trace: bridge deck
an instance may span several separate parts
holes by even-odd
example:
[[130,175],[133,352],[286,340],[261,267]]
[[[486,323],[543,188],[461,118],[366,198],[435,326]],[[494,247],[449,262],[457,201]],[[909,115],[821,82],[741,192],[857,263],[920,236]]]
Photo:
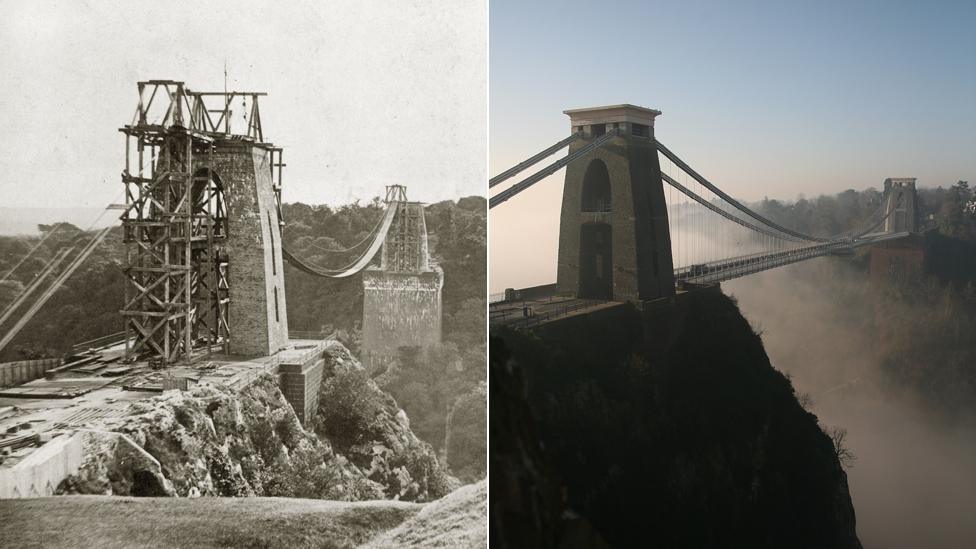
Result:
[[873,233],[854,240],[838,240],[801,247],[783,251],[729,258],[701,264],[675,269],[674,276],[676,283],[687,282],[698,284],[718,283],[767,270],[819,257],[852,253],[855,248],[906,237],[910,233],[902,232],[900,233]]
[[[874,233],[852,240],[835,240],[777,252],[736,257],[675,269],[674,274],[676,285],[680,287],[685,283],[710,285],[790,264],[828,255],[845,255],[860,247],[906,237],[908,232],[896,233]],[[597,300],[555,295],[542,295],[534,290],[528,298],[494,302],[489,304],[489,322],[492,327],[505,326],[520,329],[535,327],[548,322],[576,315],[587,314],[602,309],[622,305],[620,301]],[[535,287],[530,290],[543,289],[554,292],[555,285],[541,287]]]
[[516,328],[525,328],[537,326],[551,321],[581,314],[587,314],[594,311],[622,305],[622,302],[578,298],[552,295],[536,298],[496,302],[489,305],[489,322],[492,327],[505,326]]

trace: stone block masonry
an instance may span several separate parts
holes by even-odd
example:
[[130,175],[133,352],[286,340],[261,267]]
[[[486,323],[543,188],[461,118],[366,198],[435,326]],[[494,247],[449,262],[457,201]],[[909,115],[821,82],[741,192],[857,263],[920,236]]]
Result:
[[415,202],[401,202],[394,204],[398,211],[383,246],[380,265],[365,270],[363,274],[364,301],[361,362],[370,371],[376,370],[396,358],[399,348],[405,346],[429,347],[441,341],[443,271],[430,258],[423,205]]
[[654,133],[654,119],[661,112],[631,105],[611,106],[567,111],[574,132],[581,133],[583,138],[572,144],[568,152],[572,154],[608,131],[620,132],[605,145],[569,164],[566,169],[560,224],[557,275],[557,292],[562,295],[591,299],[641,302],[675,294],[668,218]]
[[884,226],[884,232],[917,232],[919,225],[919,212],[916,206],[916,178],[887,178],[884,182],[884,188],[887,198],[885,206],[887,215]]
[[281,252],[281,234],[271,177],[270,150],[245,142],[218,142],[212,155],[212,163],[208,166],[201,162],[194,167],[198,170],[210,167],[223,186],[227,204],[228,223],[226,249],[229,257],[228,276],[230,291],[229,321],[231,354],[242,356],[260,356],[273,354],[288,345],[284,279]]
[[399,348],[403,346],[416,346],[425,347],[439,343],[441,339],[443,273],[438,266],[429,272],[413,273],[388,272],[377,269],[364,271],[364,311],[362,332],[363,342],[363,364],[371,370],[396,357]]
[[908,237],[894,241],[885,242],[872,246],[869,253],[870,257],[870,276],[873,283],[880,283],[894,280],[904,277],[911,277],[918,276],[924,273],[926,265],[926,257],[924,237],[914,233]]
[[11,467],[0,468],[0,498],[44,497],[53,495],[59,483],[66,477],[78,471],[84,457],[82,434],[76,433],[57,436]]
[[9,387],[19,385],[43,377],[48,370],[60,365],[61,360],[57,358],[50,358],[46,359],[30,360],[4,363],[0,363],[0,387]]
[[323,343],[319,342],[313,345],[300,346],[281,353],[278,369],[279,381],[279,386],[285,398],[293,408],[301,423],[307,426],[314,418],[318,403],[319,391],[324,369]]

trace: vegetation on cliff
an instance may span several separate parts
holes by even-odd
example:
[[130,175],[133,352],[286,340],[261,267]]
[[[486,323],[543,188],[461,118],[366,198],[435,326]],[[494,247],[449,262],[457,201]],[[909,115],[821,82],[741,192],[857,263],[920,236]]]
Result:
[[[427,351],[405,347],[400,361],[379,381],[411,418],[414,432],[436,450],[464,480],[472,481],[485,477],[485,459],[476,446],[446,451],[450,410],[470,404],[480,396],[484,403],[486,347],[484,333],[486,309],[486,200],[482,197],[468,197],[455,201],[445,201],[425,206],[430,251],[445,272],[443,295],[443,345]],[[74,343],[122,331],[120,314],[124,291],[124,248],[117,228],[0,355],[0,361],[62,355]],[[382,214],[383,203],[377,198],[365,204],[356,203],[338,207],[284,204],[284,245],[296,254],[322,266],[346,265],[354,252],[341,252],[366,238]],[[357,355],[363,306],[362,278],[358,276],[341,279],[313,278],[286,264],[285,270],[288,320],[291,330],[337,333],[339,339]],[[55,231],[8,279],[0,283],[0,310],[15,298],[58,250],[90,236],[71,224],[40,225],[41,236],[0,237],[0,273],[6,274],[42,238]],[[484,438],[486,404],[460,413],[455,420],[453,440],[461,440],[457,433],[469,431],[472,439]]]
[[[430,252],[445,272],[442,297],[443,311],[443,344],[430,349],[404,347],[388,370],[377,373],[376,382],[394,397],[410,419],[412,430],[423,440],[430,443],[458,477],[470,483],[485,476],[485,453],[476,445],[448,450],[447,439],[485,439],[486,405],[484,393],[486,350],[485,338],[487,270],[486,201],[483,197],[466,197],[456,202],[444,201],[425,206]],[[350,248],[365,239],[382,214],[384,204],[377,198],[367,204],[351,204],[336,208],[298,204],[284,204],[284,215],[287,222],[284,238],[287,247],[313,263],[326,266],[345,265],[356,253],[337,251]],[[299,330],[337,330],[353,352],[357,354],[363,304],[361,277],[333,280],[312,277],[286,266],[289,327]],[[465,410],[452,421],[453,434],[448,431],[448,417],[459,405]],[[472,405],[480,397],[481,405]]]
[[330,346],[321,389],[317,432],[304,430],[290,405],[285,401],[274,377],[266,375],[239,392],[205,383],[186,392],[172,391],[150,400],[134,404],[135,410],[111,430],[125,434],[158,463],[134,469],[110,453],[89,452],[90,461],[80,471],[61,484],[60,492],[131,495],[226,496],[273,496],[355,501],[387,498],[408,501],[429,501],[443,496],[459,485],[438,462],[433,448],[410,432],[409,421],[390,396],[379,389],[341,344]]

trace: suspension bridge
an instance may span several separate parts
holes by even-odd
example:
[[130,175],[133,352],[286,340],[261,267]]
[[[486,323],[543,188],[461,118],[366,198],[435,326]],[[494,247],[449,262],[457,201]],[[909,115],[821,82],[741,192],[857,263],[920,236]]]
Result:
[[[119,129],[125,136],[122,203],[109,203],[104,211],[120,210],[122,240],[125,246],[125,300],[119,313],[124,329],[103,344],[124,344],[126,361],[145,360],[168,364],[218,352],[239,356],[271,356],[288,345],[289,335],[284,289],[283,261],[308,275],[331,279],[364,275],[363,350],[378,356],[392,354],[391,345],[426,345],[440,341],[442,271],[429,260],[423,203],[408,201],[404,185],[387,185],[383,213],[365,237],[349,248],[323,250],[314,261],[284,246],[282,205],[283,149],[266,140],[259,105],[263,92],[200,92],[172,79],[138,82],[138,103],[130,123]],[[9,344],[109,235],[111,227],[93,231],[91,227],[66,244],[44,246],[59,226],[55,226],[4,275],[0,282],[26,268],[21,266],[39,251],[50,257],[0,314],[0,350]]]
[[[121,226],[93,230],[98,221],[72,236],[57,224],[17,259],[0,280],[15,293],[0,313],[0,351],[16,338],[101,246],[110,241],[123,248],[124,297],[117,319],[122,331],[75,344],[60,358],[0,363],[0,498],[50,494],[67,475],[75,473],[93,449],[75,429],[82,426],[106,432],[105,424],[152,408],[131,406],[167,390],[187,390],[201,382],[238,392],[271,375],[300,421],[307,425],[316,413],[329,350],[338,344],[330,333],[290,331],[284,287],[284,262],[309,275],[330,280],[362,275],[363,302],[361,359],[370,368],[396,357],[400,345],[427,346],[440,342],[442,271],[430,257],[423,203],[408,201],[404,185],[387,185],[383,209],[371,230],[352,247],[314,252],[306,245],[299,252],[285,247],[282,203],[282,149],[266,140],[258,103],[264,92],[199,92],[173,79],[138,82],[138,103],[131,122],[119,129],[125,137],[121,194],[101,212],[120,211]],[[320,327],[336,322],[323,312]],[[84,308],[84,298],[73,302]],[[4,459],[13,450],[17,458]]]
[[[557,276],[556,284],[508,290],[491,304],[490,320],[493,325],[531,326],[626,301],[641,305],[674,297],[679,292],[829,255],[851,255],[856,249],[907,237],[917,229],[914,179],[889,179],[873,207],[856,224],[837,234],[824,236],[804,233],[776,222],[723,191],[654,136],[654,120],[661,112],[628,104],[565,111],[571,120],[571,135],[489,180],[490,189],[502,188],[490,197],[489,208],[499,207],[557,171],[566,169],[560,218]],[[504,189],[499,186],[568,147],[567,154]]]

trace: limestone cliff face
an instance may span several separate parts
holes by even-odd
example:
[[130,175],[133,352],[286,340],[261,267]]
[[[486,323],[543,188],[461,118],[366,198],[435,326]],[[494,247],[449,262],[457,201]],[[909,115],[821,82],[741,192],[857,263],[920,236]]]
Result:
[[[62,483],[60,493],[95,493],[123,495],[233,496],[281,496],[354,501],[389,498],[422,501],[439,498],[458,485],[437,462],[431,447],[418,439],[409,429],[409,421],[392,398],[364,376],[363,382],[349,383],[363,369],[340,344],[331,346],[320,393],[320,433],[305,431],[271,375],[261,378],[240,392],[205,384],[184,392],[170,391],[137,406],[136,412],[114,427],[151,457],[137,467],[116,452],[91,452],[83,470]],[[348,422],[334,440],[329,437],[337,428],[324,428],[342,420],[334,411],[344,406],[370,414],[370,422]]]
[[[612,546],[699,547],[759,547],[860,548],[846,476],[836,456],[832,441],[818,426],[817,418],[798,403],[789,380],[771,366],[761,343],[732,300],[715,290],[688,293],[676,308],[667,312],[669,329],[661,330],[659,320],[623,306],[609,325],[585,326],[585,321],[552,326],[538,335],[508,332],[496,334],[491,343],[492,392],[492,464],[507,463],[510,469],[498,480],[492,471],[492,537],[501,546],[516,547],[531,529],[533,513],[541,516],[535,523],[557,525],[543,545],[551,546],[580,532],[566,527],[564,518],[579,514]],[[532,493],[539,503],[518,506],[531,500],[526,495]],[[524,377],[523,389],[513,380]]]

